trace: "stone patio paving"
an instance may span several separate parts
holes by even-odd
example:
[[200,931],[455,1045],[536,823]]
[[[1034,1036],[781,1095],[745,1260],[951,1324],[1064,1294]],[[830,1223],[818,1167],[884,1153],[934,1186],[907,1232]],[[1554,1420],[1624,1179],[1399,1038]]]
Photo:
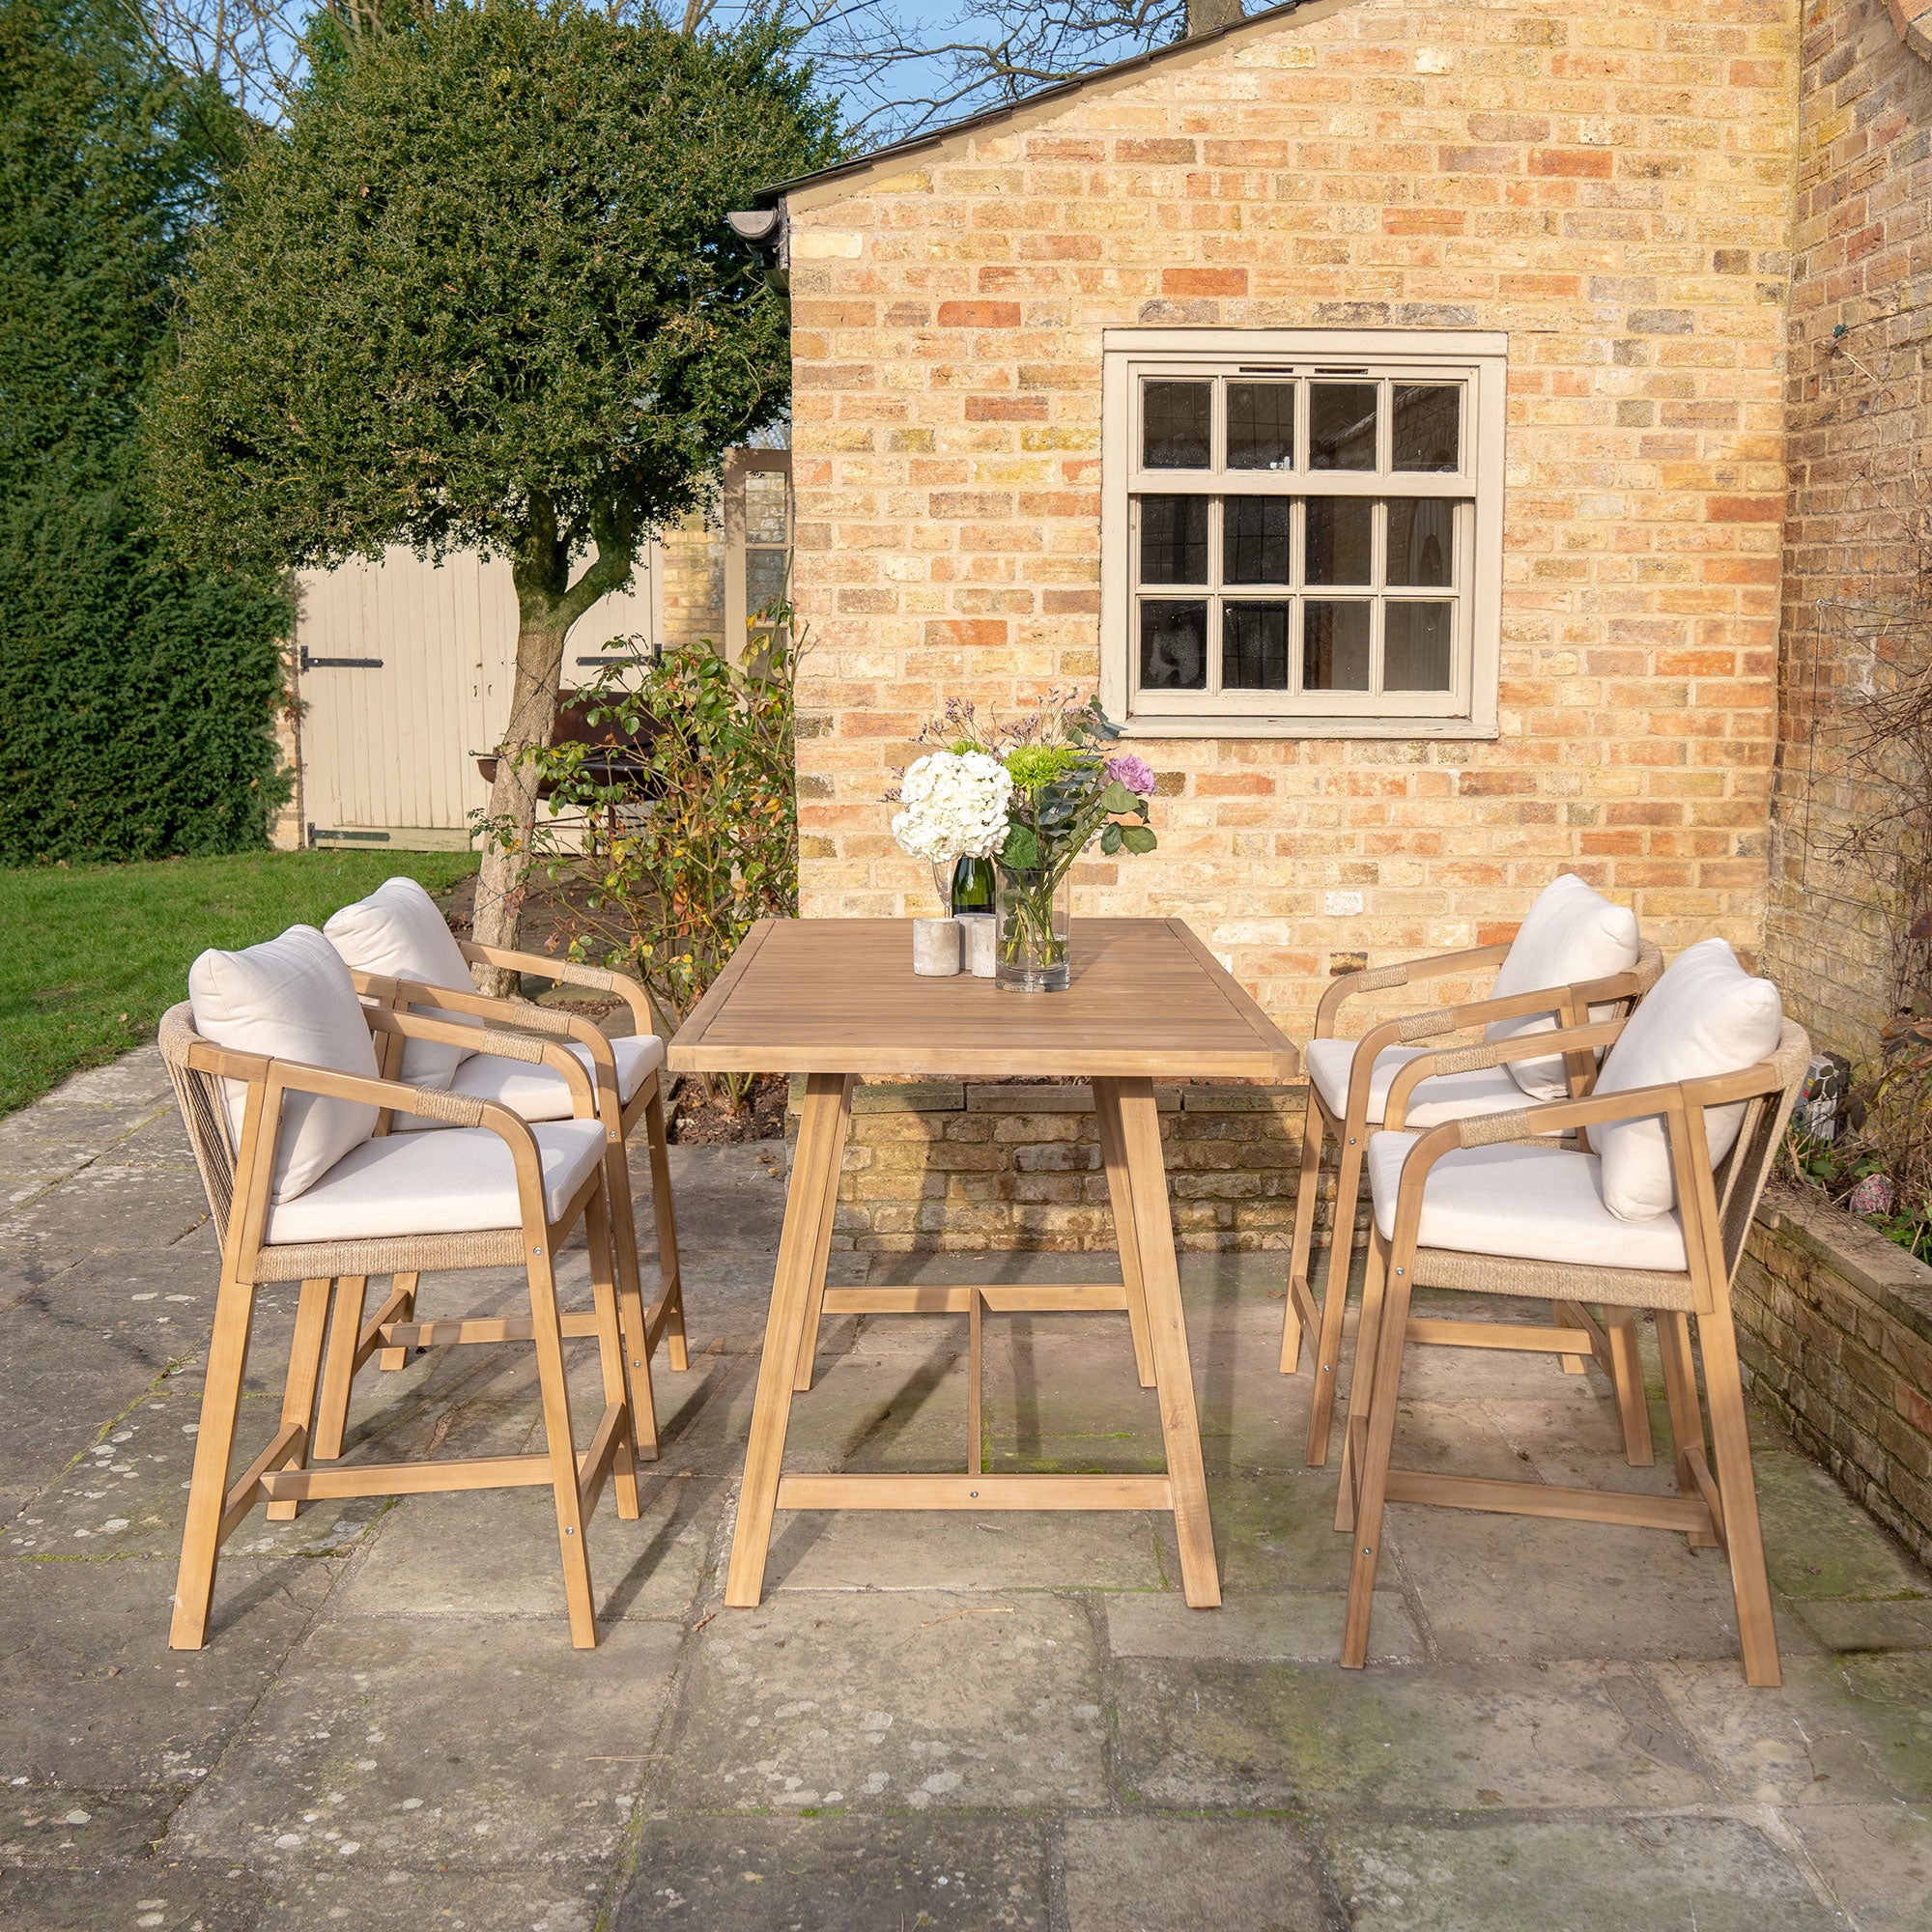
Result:
[[[0,1924],[10,1929],[429,1927],[513,1932],[689,1926],[711,1932],[909,1932],[916,1926],[1099,1932],[1314,1928],[1904,1932],[1932,1925],[1932,1582],[1781,1437],[1761,1430],[1758,1467],[1787,1683],[1779,1692],[1743,1686],[1722,1560],[1654,1532],[1392,1508],[1370,1670],[1336,1666],[1349,1544],[1330,1529],[1336,1477],[1301,1464],[1308,1382],[1276,1375],[1279,1260],[1193,1258],[1182,1268],[1227,1605],[1190,1613],[1166,1524],[1142,1516],[781,1517],[763,1608],[724,1610],[721,1585],[783,1196],[780,1149],[674,1149],[694,1367],[657,1376],[666,1444],[639,1524],[600,1512],[589,1540],[604,1625],[596,1653],[570,1650],[546,1497],[531,1491],[313,1506],[294,1524],[250,1518],[228,1548],[208,1649],[171,1654],[164,1637],[217,1257],[157,1056],[141,1052],[0,1124]],[[1602,1378],[1564,1378],[1551,1360],[1436,1352],[1408,1380],[1404,1459],[1486,1474],[1663,1488],[1663,1472],[1626,1469]],[[1117,1318],[1040,1317],[989,1322],[987,1466],[1158,1467],[1159,1431]],[[874,1319],[829,1323],[818,1389],[794,1409],[795,1462],[876,1469],[964,1465],[964,1321]],[[357,1441],[381,1453],[509,1453],[532,1446],[536,1394],[520,1350],[464,1350],[357,1381]],[[243,1439],[270,1435],[293,1312],[293,1288],[263,1293]],[[1091,1257],[996,1257],[998,1278],[1085,1278]],[[988,1279],[988,1262],[921,1258],[873,1279]],[[513,1301],[518,1284],[489,1275],[447,1289],[447,1306]]]

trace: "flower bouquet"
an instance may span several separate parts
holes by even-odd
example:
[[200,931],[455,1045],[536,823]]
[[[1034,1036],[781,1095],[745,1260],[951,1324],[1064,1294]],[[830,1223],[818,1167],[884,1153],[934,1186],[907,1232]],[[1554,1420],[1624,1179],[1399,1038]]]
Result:
[[1094,700],[1075,710],[1058,697],[1045,700],[1019,725],[982,732],[972,706],[952,701],[942,721],[923,734],[945,743],[908,767],[894,797],[901,808],[892,819],[894,836],[903,850],[940,865],[965,858],[990,858],[995,873],[996,981],[1002,987],[1038,991],[1062,990],[1068,984],[1069,876],[1073,863],[1096,837],[1105,855],[1154,850],[1156,837],[1146,821],[1155,775],[1138,756],[1109,754],[1105,747],[1119,735]]

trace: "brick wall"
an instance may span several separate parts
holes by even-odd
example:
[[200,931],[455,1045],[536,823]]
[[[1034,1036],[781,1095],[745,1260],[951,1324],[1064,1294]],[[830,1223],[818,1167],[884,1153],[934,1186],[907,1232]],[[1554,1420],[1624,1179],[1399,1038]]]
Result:
[[[1090,1089],[1085,1085],[934,1082],[859,1084],[835,1220],[834,1247],[877,1252],[1038,1249],[1112,1249],[1116,1242]],[[1292,1228],[1305,1089],[1190,1084],[1156,1090],[1176,1239],[1181,1249],[1230,1252],[1287,1247]],[[1331,1174],[1323,1206],[1333,1207]]]
[[1666,949],[1714,931],[1754,947],[1762,920],[1784,474],[1779,431],[1799,22],[1795,0],[1517,0],[1452,7],[1327,0],[850,179],[807,189],[791,200],[799,605],[815,643],[801,685],[803,898],[809,916],[923,911],[927,873],[893,848],[879,798],[918,724],[951,694],[1011,709],[1049,686],[1092,687],[1098,669],[1100,330],[1115,325],[1504,328],[1511,355],[1499,740],[1493,743],[1199,740],[1136,745],[1166,778],[1152,812],[1161,851],[1075,872],[1075,913],[1182,913],[1291,1031],[1302,1027],[1335,961],[1466,946],[1511,928],[1536,888],[1569,868],[1631,902]]
[[1932,65],[1900,36],[1914,10],[1902,0],[1813,0],[1804,13],[1793,281],[1788,322],[1789,502],[1784,549],[1783,703],[1765,961],[1818,1041],[1862,1061],[1873,1054],[1872,1027],[1889,1010],[1887,936],[1862,876],[1834,860],[1833,848],[1858,808],[1838,777],[1837,724],[1849,696],[1886,675],[1886,659],[1899,653],[1923,666],[1932,628],[1922,579],[1932,496],[1924,467],[1932,439],[1932,390],[1923,364],[1932,315]]
[[1867,1511],[1906,1542],[1921,1561],[1932,1562],[1932,1270],[1843,1212],[1814,1198],[1774,1190],[1767,1195],[1737,1279],[1734,1306],[1742,1332],[1741,1348],[1755,1394]]

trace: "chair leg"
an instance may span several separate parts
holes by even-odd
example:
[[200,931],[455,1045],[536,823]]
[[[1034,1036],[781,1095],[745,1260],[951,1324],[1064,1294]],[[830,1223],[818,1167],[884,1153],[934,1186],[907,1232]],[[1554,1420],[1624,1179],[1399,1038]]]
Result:
[[1752,1686],[1776,1688],[1781,1678],[1761,1532],[1739,1361],[1728,1300],[1720,1297],[1715,1310],[1699,1317],[1699,1333],[1716,1463],[1715,1473],[1723,1512],[1725,1542],[1733,1581],[1746,1679]]
[[1351,1137],[1344,1127],[1342,1131],[1337,1188],[1316,1353],[1315,1379],[1306,1454],[1307,1463],[1318,1466],[1326,1463],[1350,1274],[1352,1266],[1355,1214],[1363,1164],[1363,1141],[1368,1129]]
[[1280,1359],[1281,1374],[1294,1374],[1298,1368],[1303,1328],[1294,1284],[1298,1281],[1306,1291],[1313,1242],[1313,1225],[1321,1158],[1325,1146],[1325,1120],[1311,1081],[1305,1115],[1297,1185],[1296,1206],[1289,1269],[1289,1283]]
[[597,1646],[593,1593],[587,1558],[552,1256],[554,1237],[548,1232],[539,1249],[528,1257],[527,1273],[547,1452],[550,1459],[563,1578],[573,1646],[582,1650]]
[[1611,1373],[1623,1434],[1627,1463],[1634,1467],[1654,1466],[1655,1456],[1634,1311],[1627,1308],[1605,1308],[1604,1325],[1608,1338],[1611,1360]]
[[348,1410],[366,1300],[366,1277],[345,1277],[337,1280],[312,1449],[313,1460],[327,1461],[340,1459],[346,1431]]
[[1354,1484],[1360,1476],[1355,1449],[1368,1417],[1375,1362],[1384,1306],[1387,1273],[1387,1246],[1378,1229],[1372,1231],[1365,1271],[1364,1293],[1358,1328],[1349,1417],[1345,1425],[1342,1470],[1334,1527],[1340,1532],[1351,1531],[1354,1523]]
[[[1705,1453],[1706,1443],[1703,1413],[1697,1388],[1689,1320],[1683,1312],[1656,1310],[1656,1323],[1672,1435],[1677,1486],[1681,1494],[1699,1494],[1690,1467],[1690,1452]],[[1719,1540],[1713,1532],[1687,1532],[1688,1546],[1693,1549],[1718,1548]]]
[[[392,1320],[408,1321],[415,1320],[415,1296],[418,1275],[412,1272],[397,1273],[392,1280],[392,1286],[403,1297],[396,1307]],[[379,1366],[382,1372],[401,1371],[407,1364],[411,1352],[407,1347],[386,1348],[380,1351]]]
[[[1566,1354],[1560,1357],[1561,1372],[1569,1376],[1582,1376],[1585,1372],[1584,1358],[1579,1355]],[[1551,1325],[1560,1326],[1565,1325],[1561,1303],[1551,1302]]]
[[199,1649],[205,1641],[219,1551],[228,1475],[248,1352],[254,1295],[253,1285],[239,1280],[224,1259],[213,1327],[169,1639],[171,1649]]
[[[1386,1277],[1355,1514],[1353,1556],[1341,1662],[1346,1668],[1361,1668],[1366,1661],[1375,1584],[1381,1541],[1387,1475],[1397,1419],[1399,1391],[1411,1290],[1406,1277]],[[1358,1377],[1364,1372],[1358,1355]]]
[[637,1454],[649,1462],[659,1457],[659,1435],[651,1376],[652,1357],[647,1318],[642,1299],[633,1201],[623,1140],[608,1140],[604,1159],[605,1196],[596,1204],[606,1231],[605,1243],[614,1274],[616,1299],[628,1364],[633,1437]]
[[[611,1471],[619,1519],[636,1520],[640,1513],[634,1438],[637,1411],[632,1403],[632,1383],[626,1373],[625,1345],[620,1331],[615,1255],[611,1217],[601,1191],[586,1205],[585,1229],[597,1322],[597,1336],[606,1405],[622,1405],[627,1410],[626,1434],[612,1457]],[[649,1389],[649,1358],[642,1365],[642,1380]]]
[[[298,1468],[307,1465],[307,1440],[312,1436],[317,1388],[327,1323],[332,1284],[329,1278],[305,1280],[301,1285],[281,1410],[282,1426],[298,1425],[304,1433],[304,1448],[287,1466]],[[301,1504],[295,1499],[269,1502],[265,1512],[270,1521],[295,1520]]]
[[681,1372],[688,1369],[688,1354],[681,1293],[681,1269],[668,1155],[668,1135],[661,1078],[653,1072],[645,1109],[646,1142],[652,1185],[652,1203],[658,1244],[661,1290],[666,1305],[665,1332],[671,1370]]

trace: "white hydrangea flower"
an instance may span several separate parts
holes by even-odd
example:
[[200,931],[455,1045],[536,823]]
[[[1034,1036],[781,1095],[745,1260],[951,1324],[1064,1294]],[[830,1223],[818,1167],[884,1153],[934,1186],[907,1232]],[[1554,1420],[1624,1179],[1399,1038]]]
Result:
[[939,751],[921,757],[909,767],[900,785],[900,809],[891,819],[895,841],[908,855],[935,863],[956,861],[960,856],[990,857],[1004,843],[1013,784],[1002,762],[978,751],[959,753]]

